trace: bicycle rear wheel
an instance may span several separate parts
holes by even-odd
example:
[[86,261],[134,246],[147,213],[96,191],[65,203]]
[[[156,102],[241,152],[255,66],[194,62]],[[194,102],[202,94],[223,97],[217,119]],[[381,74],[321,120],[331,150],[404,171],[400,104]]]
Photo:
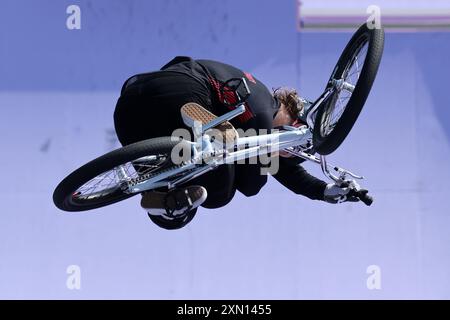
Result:
[[342,53],[336,65],[327,85],[327,89],[334,87],[335,91],[332,97],[318,109],[315,120],[313,134],[313,142],[316,152],[322,155],[326,155],[335,151],[345,139],[351,130],[359,115],[365,103],[374,82],[382,56],[384,44],[384,29],[369,29],[367,24],[363,24],[354,34]]
[[[98,208],[124,200],[136,194],[127,192],[128,183],[133,180],[140,179],[177,167],[171,160],[171,154],[173,147],[180,143],[187,143],[179,150],[188,150],[189,146],[187,142],[169,137],[162,137],[142,141],[117,149],[89,162],[73,172],[58,184],[54,192],[53,197],[54,204],[60,209],[66,211],[83,211]],[[163,186],[155,185],[155,188]]]

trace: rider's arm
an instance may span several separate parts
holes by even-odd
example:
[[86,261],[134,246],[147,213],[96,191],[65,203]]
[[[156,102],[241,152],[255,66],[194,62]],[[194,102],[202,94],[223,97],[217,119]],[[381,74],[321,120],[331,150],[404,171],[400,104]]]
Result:
[[274,176],[275,180],[276,179],[287,188],[297,194],[305,196],[313,200],[324,200],[324,191],[326,187],[327,183],[311,175],[300,165],[285,158],[280,157],[280,163],[278,172]]

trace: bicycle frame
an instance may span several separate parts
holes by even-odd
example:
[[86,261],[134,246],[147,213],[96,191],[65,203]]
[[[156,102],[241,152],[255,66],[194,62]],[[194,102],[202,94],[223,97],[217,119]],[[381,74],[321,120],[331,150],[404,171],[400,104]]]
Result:
[[[327,177],[336,182],[343,182],[348,174],[357,179],[363,178],[345,169],[327,164],[324,156],[317,157],[306,152],[308,143],[312,142],[312,130],[314,126],[315,115],[318,108],[337,90],[343,87],[347,90],[354,89],[345,87],[345,83],[334,81],[310,107],[306,119],[308,126],[294,127],[284,126],[282,130],[270,134],[245,137],[238,137],[233,145],[225,148],[223,144],[212,141],[206,131],[245,112],[245,106],[242,101],[235,109],[201,127],[194,127],[193,131],[198,137],[196,142],[189,142],[191,154],[190,160],[186,162],[180,167],[158,174],[142,182],[127,184],[126,193],[140,193],[152,189],[163,187],[173,188],[210,171],[223,164],[228,164],[259,156],[270,154],[282,150],[292,155],[321,165],[322,171]],[[340,176],[335,176],[329,171],[330,167],[338,172]],[[178,178],[170,179],[186,171],[191,171]]]
[[[159,174],[147,180],[128,187],[128,192],[133,193],[137,193],[158,187],[167,186],[171,188],[197,177],[223,164],[228,164],[254,157],[276,152],[280,150],[304,144],[312,138],[311,131],[305,126],[265,135],[245,137],[239,137],[233,145],[228,149],[224,149],[222,143],[211,142],[209,135],[204,134],[195,142],[188,142],[191,147],[191,160],[187,162],[184,166],[165,172]],[[193,171],[176,180],[168,183],[166,180],[185,171]]]
[[[384,43],[384,32],[382,28],[374,29],[364,23],[354,34],[341,54],[324,90],[318,99],[313,102],[294,95],[293,105],[299,109],[293,117],[304,126],[285,126],[269,132],[251,128],[245,132],[226,122],[245,112],[247,99],[253,86],[247,82],[245,76],[218,82],[211,94],[219,98],[221,105],[231,111],[218,117],[211,111],[194,102],[189,102],[180,107],[181,120],[191,131],[181,128],[173,133],[172,137],[152,137],[110,152],[95,159],[74,171],[58,184],[53,194],[53,201],[58,208],[67,211],[83,211],[101,207],[147,191],[169,191],[175,188],[182,190],[194,184],[203,185],[196,178],[225,164],[258,164],[261,175],[276,175],[278,169],[286,169],[280,156],[294,156],[320,165],[324,175],[335,183],[327,184],[323,191],[323,200],[327,202],[360,201],[370,206],[374,199],[354,179],[364,178],[343,168],[329,164],[325,156],[334,152],[348,136],[364,105],[374,81],[381,59]],[[274,91],[273,96],[282,102],[284,94],[292,92]],[[294,173],[288,184],[300,182],[301,176]],[[277,121],[284,114],[278,113]],[[189,136],[193,131],[194,139]]]

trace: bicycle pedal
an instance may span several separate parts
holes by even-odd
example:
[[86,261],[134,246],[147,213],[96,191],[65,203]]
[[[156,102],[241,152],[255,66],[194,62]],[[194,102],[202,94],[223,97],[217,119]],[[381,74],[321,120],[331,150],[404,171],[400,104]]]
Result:
[[[188,127],[194,128],[196,122],[201,124],[202,126],[207,124],[218,117],[200,105],[196,103],[187,103],[181,107],[181,113],[183,121]],[[228,121],[224,121],[215,127],[213,127],[221,132],[222,142],[229,144],[234,142],[238,138],[238,134],[233,125]]]

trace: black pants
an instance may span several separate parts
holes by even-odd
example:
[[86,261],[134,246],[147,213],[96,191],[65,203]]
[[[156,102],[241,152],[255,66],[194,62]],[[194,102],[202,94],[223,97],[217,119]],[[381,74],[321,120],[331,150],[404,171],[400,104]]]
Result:
[[[139,141],[156,137],[171,136],[174,130],[181,128],[191,129],[185,126],[180,115],[180,109],[185,103],[192,102],[198,103],[206,108],[211,108],[210,89],[186,75],[168,71],[159,71],[132,78],[129,85],[125,84],[115,109],[114,116],[115,128],[118,138],[122,145],[127,145]],[[217,208],[225,205],[230,202],[236,192],[235,175],[235,165],[221,165],[215,170],[188,182],[189,185],[202,185],[207,189],[208,195],[207,199],[202,206],[208,208]]]

